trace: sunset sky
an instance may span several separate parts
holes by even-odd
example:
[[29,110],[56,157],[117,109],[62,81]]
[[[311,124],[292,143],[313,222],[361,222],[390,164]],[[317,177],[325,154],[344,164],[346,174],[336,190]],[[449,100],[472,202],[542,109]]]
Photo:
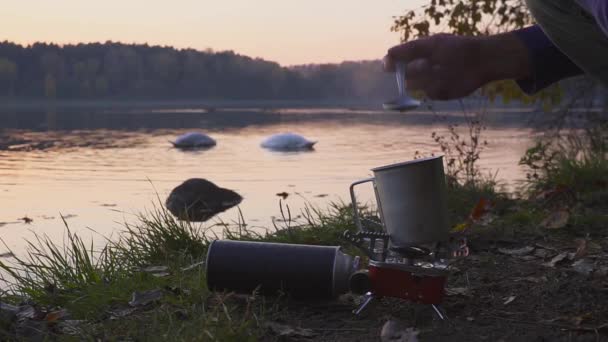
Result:
[[242,54],[276,61],[284,65],[381,58],[388,47],[398,43],[399,35],[389,30],[394,17],[406,10],[419,7],[426,0],[309,0],[305,1],[283,0],[162,0],[114,0],[94,1],[72,0],[4,0],[0,14],[0,39],[25,44],[37,41],[64,43],[118,41],[128,43],[143,43],[169,45],[179,48],[191,47],[196,49],[233,50]]

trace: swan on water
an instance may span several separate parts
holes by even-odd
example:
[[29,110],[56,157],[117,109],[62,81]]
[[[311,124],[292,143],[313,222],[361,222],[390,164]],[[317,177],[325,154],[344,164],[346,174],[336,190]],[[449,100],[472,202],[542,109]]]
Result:
[[183,149],[196,148],[206,148],[211,147],[216,145],[216,141],[207,135],[199,132],[190,132],[177,137],[174,141],[170,141],[174,147]]
[[279,134],[275,134],[269,137],[262,141],[261,146],[268,149],[280,151],[312,150],[314,145],[316,144],[316,141],[311,141],[307,139],[300,135],[292,133],[281,133]]

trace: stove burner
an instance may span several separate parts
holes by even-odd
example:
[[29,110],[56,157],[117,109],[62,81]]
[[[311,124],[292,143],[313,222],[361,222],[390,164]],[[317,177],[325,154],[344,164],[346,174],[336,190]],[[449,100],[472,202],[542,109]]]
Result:
[[430,248],[410,246],[412,247],[389,247],[390,251],[398,254],[406,258],[414,259],[419,258],[427,257],[428,256],[432,253],[430,249],[428,249]]
[[418,303],[430,304],[441,319],[445,319],[445,315],[438,306],[442,301],[444,294],[444,289],[449,271],[448,259],[466,256],[468,252],[465,239],[429,244],[422,246],[391,246],[390,236],[384,232],[362,230],[356,233],[346,232],[342,236],[363,251],[369,258],[367,268],[354,272],[349,279],[350,290],[354,293],[363,295],[363,303],[353,312],[358,315],[374,298],[383,297],[399,298]]

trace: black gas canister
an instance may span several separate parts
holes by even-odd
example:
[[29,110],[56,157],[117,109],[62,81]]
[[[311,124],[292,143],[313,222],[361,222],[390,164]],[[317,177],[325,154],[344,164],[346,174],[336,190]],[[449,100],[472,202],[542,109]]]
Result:
[[211,243],[208,250],[206,262],[206,275],[208,288],[214,291],[232,291],[240,293],[251,293],[257,289],[264,294],[275,294],[279,292],[284,292],[296,298],[331,298],[348,291],[349,276],[355,271],[358,262],[352,256],[342,253],[339,246],[323,246],[224,240],[216,240]]

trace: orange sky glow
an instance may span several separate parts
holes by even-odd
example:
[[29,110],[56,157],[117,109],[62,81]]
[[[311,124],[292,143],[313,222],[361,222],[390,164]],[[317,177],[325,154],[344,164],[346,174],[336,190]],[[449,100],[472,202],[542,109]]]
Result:
[[231,50],[246,55],[276,61],[283,65],[336,62],[347,60],[377,59],[382,57],[388,48],[399,42],[399,34],[389,31],[393,18],[406,10],[419,7],[426,0],[382,0],[378,1],[362,0],[309,0],[305,1],[275,0],[225,0],[221,1],[203,0],[115,0],[95,1],[69,0],[4,0],[0,15],[0,39],[26,44],[38,41],[64,43],[117,41],[127,43],[141,43],[168,45],[180,48]]

